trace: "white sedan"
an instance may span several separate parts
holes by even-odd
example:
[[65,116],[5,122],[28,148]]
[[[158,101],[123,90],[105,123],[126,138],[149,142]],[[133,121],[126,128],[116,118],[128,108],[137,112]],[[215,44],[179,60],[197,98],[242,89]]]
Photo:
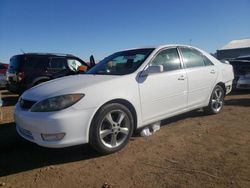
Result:
[[164,46],[141,48],[122,51],[113,54],[107,57],[85,74],[65,77],[44,83],[28,90],[20,97],[19,101],[16,105],[14,115],[18,133],[24,138],[39,145],[46,147],[64,147],[86,143],[90,143],[96,150],[104,154],[115,152],[124,147],[128,142],[134,130],[140,129],[157,121],[189,111],[196,109],[202,108],[209,114],[217,114],[222,110],[224,102],[224,97],[232,90],[233,71],[231,65],[222,63],[207,53],[194,47],[182,45],[164,45]]

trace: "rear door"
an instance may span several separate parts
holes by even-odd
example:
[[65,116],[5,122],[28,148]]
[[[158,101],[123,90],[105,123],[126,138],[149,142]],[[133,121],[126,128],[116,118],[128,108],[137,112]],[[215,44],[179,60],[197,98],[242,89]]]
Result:
[[187,77],[188,81],[188,107],[196,107],[194,106],[200,107],[204,105],[210,95],[215,83],[218,74],[218,70],[217,69],[209,59],[196,49],[184,47],[180,47],[179,49],[181,53],[185,68],[186,68]]
[[25,64],[23,69],[24,69],[26,75],[30,78],[36,77],[38,76],[45,75],[46,73],[46,66],[47,68],[49,63],[49,59],[48,57],[44,55],[45,56],[37,55],[31,55],[26,57],[25,58]]

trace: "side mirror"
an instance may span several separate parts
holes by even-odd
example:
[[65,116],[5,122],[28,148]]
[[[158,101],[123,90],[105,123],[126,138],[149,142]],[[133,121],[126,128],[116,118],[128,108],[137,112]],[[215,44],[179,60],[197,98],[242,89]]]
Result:
[[142,72],[141,76],[147,76],[151,74],[159,73],[163,72],[164,68],[163,70],[163,65],[150,65]]
[[93,55],[91,55],[90,58],[90,66],[91,68],[95,66],[95,61]]

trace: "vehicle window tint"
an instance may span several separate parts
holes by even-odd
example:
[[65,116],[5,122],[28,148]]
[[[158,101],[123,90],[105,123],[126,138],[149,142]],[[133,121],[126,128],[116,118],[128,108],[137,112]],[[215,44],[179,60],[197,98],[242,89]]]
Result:
[[116,57],[111,61],[109,61],[107,65],[110,69],[115,70],[120,72],[124,72],[131,71],[129,70],[136,68],[134,67],[138,67],[138,62],[140,65],[141,61],[145,58],[145,55],[141,54],[129,54],[127,55],[121,55]]
[[9,69],[12,70],[17,70],[21,69],[22,65],[20,65],[24,63],[22,63],[22,59],[21,56],[13,56],[10,60]]
[[48,67],[48,61],[49,61],[48,57],[34,56],[30,56],[25,58],[26,59],[25,68],[41,69],[44,69],[47,65]]
[[90,74],[118,75],[122,75],[129,74],[135,71],[141,65],[154,49],[152,48],[147,48],[145,49],[139,49],[123,51],[115,53],[105,58],[88,71],[87,73]]
[[200,67],[205,66],[204,59],[203,60],[203,55],[199,52],[196,50],[188,48],[180,48],[183,59],[183,61],[186,66],[186,68]]
[[214,65],[210,59],[209,59],[204,55],[203,54],[203,59],[206,66]]
[[75,72],[78,71],[78,67],[82,65],[80,62],[74,59],[68,59],[67,62],[69,69]]
[[153,65],[163,65],[164,71],[169,71],[181,69],[181,62],[179,56],[179,55],[176,48],[170,48],[172,49],[167,49],[162,51],[156,55],[156,57],[152,60],[150,64]]
[[52,58],[50,62],[50,68],[58,70],[62,70],[67,69],[66,66],[66,59],[64,58]]

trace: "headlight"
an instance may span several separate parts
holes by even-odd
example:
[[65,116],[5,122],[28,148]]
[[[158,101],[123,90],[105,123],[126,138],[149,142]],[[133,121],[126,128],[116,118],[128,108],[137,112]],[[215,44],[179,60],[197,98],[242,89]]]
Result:
[[31,109],[32,112],[45,112],[58,111],[67,108],[71,106],[77,102],[82,98],[84,97],[84,94],[70,94],[66,95],[58,96],[46,99],[35,104]]

